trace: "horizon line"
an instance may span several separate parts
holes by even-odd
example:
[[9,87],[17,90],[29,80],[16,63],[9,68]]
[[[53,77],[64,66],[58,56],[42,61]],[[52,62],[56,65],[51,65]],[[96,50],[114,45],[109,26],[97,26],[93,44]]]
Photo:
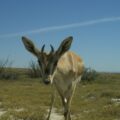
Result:
[[94,20],[87,21],[83,22],[75,23],[63,25],[54,26],[46,27],[38,29],[27,31],[15,33],[3,34],[0,35],[0,38],[3,38],[8,37],[6,38],[10,37],[14,37],[28,35],[35,34],[39,33],[52,31],[57,30],[66,29],[71,28],[75,28],[84,26],[88,26],[92,25],[97,24],[108,22],[111,22],[120,21],[120,17],[111,17],[107,18],[102,18]]

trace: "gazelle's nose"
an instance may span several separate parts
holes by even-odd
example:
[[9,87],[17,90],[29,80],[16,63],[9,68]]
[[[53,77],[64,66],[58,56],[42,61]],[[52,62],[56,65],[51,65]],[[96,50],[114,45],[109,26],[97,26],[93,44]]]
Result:
[[46,80],[43,82],[47,85],[50,84],[50,80]]

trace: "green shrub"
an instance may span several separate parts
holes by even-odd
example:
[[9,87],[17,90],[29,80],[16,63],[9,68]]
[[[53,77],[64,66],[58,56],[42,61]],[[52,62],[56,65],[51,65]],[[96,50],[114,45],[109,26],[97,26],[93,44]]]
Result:
[[90,68],[85,68],[84,71],[82,78],[82,81],[86,82],[90,82],[95,80],[98,74],[96,71]]

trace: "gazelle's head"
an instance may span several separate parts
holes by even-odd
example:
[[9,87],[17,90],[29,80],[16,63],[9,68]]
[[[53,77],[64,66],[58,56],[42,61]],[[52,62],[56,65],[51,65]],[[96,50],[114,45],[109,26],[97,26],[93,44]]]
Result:
[[73,38],[72,36],[68,37],[64,40],[62,42],[57,50],[55,51],[53,46],[51,45],[50,44],[51,50],[48,55],[46,52],[44,52],[45,45],[42,46],[41,50],[38,50],[35,46],[33,42],[29,39],[25,37],[22,37],[22,40],[25,47],[28,51],[37,57],[40,68],[40,72],[42,73],[40,73],[42,76],[43,82],[46,84],[52,83],[54,75],[55,69],[56,71],[57,64],[60,58],[64,53],[68,51],[71,45]]

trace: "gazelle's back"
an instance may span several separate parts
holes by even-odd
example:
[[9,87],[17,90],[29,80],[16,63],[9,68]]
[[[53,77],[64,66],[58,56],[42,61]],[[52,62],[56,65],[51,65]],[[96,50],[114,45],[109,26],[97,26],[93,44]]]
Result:
[[62,72],[63,74],[68,75],[69,74],[70,75],[71,74],[76,76],[76,77],[81,75],[82,74],[84,69],[84,65],[82,59],[77,55],[73,52],[69,51],[70,52],[66,52],[60,59],[57,66],[58,71]]

